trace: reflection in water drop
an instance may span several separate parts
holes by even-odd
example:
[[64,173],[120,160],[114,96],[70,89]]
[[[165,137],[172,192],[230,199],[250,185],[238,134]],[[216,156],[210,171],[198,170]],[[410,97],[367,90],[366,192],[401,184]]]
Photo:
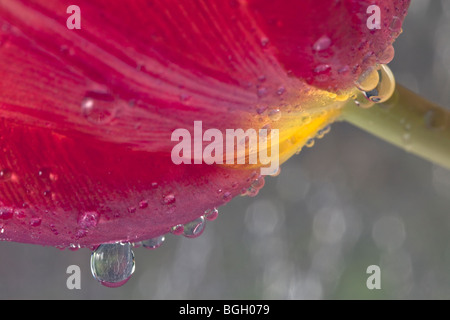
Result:
[[217,219],[218,215],[219,212],[217,208],[212,208],[214,209],[209,209],[204,212],[204,218],[207,220],[212,221],[216,219]]
[[314,139],[310,139],[306,142],[305,146],[309,148],[313,147],[315,145],[315,141]]
[[380,77],[377,69],[374,69],[364,74],[355,82],[356,87],[361,91],[368,91],[372,90],[376,88],[380,80]]
[[380,79],[377,86],[373,90],[367,91],[363,91],[366,98],[375,103],[381,103],[387,101],[392,95],[395,89],[395,79],[393,74],[391,70],[385,65],[381,65],[380,69],[378,71]]
[[184,225],[183,236],[187,237],[188,238],[195,238],[199,236],[203,233],[205,226],[206,222],[204,217],[202,216]]
[[163,199],[164,204],[168,205],[171,204],[175,203],[176,200],[175,195],[170,193],[170,194],[165,195]]
[[81,103],[81,113],[88,121],[99,125],[108,123],[114,118],[116,113],[116,109],[115,98],[111,94],[107,93],[90,91],[91,92],[87,92],[84,98]]
[[313,46],[313,50],[316,51],[321,51],[325,50],[329,48],[331,44],[331,39],[327,36],[324,35],[315,42]]
[[10,169],[6,168],[3,168],[5,169],[0,170],[0,181],[5,181],[11,179],[12,175],[12,171]]
[[171,228],[171,233],[175,235],[179,235],[183,234],[184,228],[184,226],[180,224],[178,225],[177,225]]
[[155,249],[160,247],[165,240],[165,235],[157,237],[147,240],[141,242],[144,248],[149,249]]
[[108,287],[117,287],[126,283],[134,272],[135,266],[134,254],[131,245],[128,243],[117,243],[113,244],[101,244],[92,254],[90,264],[92,273],[95,279],[96,279],[104,285]]

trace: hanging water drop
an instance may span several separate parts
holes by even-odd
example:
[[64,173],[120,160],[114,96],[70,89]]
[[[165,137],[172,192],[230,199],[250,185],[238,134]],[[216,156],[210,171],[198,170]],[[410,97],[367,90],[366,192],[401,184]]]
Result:
[[177,225],[173,227],[172,227],[170,232],[175,235],[179,235],[183,234],[184,230],[184,226],[181,224],[179,224]]
[[314,139],[310,139],[306,142],[305,146],[309,148],[313,147],[315,145],[315,141]]
[[329,125],[324,128],[318,131],[317,136],[316,134],[316,138],[321,139],[328,133],[331,131],[331,125],[330,127]]
[[219,212],[217,208],[212,208],[214,209],[209,209],[204,212],[204,218],[207,220],[212,221],[216,219],[217,219],[218,215]]
[[90,263],[92,273],[95,279],[96,279],[102,284],[108,287],[118,287],[124,285],[129,280],[135,269],[135,265],[134,254],[131,245],[128,243],[116,243],[114,244],[102,244],[92,253]]
[[380,64],[386,64],[390,63],[393,59],[395,55],[395,50],[393,46],[392,45],[388,45],[385,50],[378,56],[378,60]]
[[154,249],[158,248],[162,245],[165,240],[165,235],[157,237],[147,240],[141,242],[142,246],[147,249]]
[[202,216],[184,225],[183,236],[187,237],[188,238],[195,238],[199,236],[203,233],[205,226],[206,222],[204,217]]
[[372,70],[360,76],[360,78],[355,83],[356,87],[361,91],[370,91],[376,88],[380,80],[380,77],[377,69],[372,69]]
[[380,79],[377,86],[373,90],[367,91],[363,91],[366,98],[375,103],[381,103],[387,101],[391,97],[394,92],[395,88],[395,79],[393,74],[391,70],[385,65],[381,65],[380,69],[378,71]]

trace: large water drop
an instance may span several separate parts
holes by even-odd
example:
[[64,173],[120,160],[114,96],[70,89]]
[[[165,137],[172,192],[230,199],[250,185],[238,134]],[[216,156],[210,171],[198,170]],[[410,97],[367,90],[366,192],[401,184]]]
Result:
[[90,264],[92,273],[95,279],[96,279],[102,284],[108,287],[117,287],[126,283],[134,272],[135,266],[134,254],[131,245],[128,243],[117,243],[113,244],[101,244],[92,254]]
[[205,226],[206,222],[204,217],[202,216],[184,225],[183,237],[184,236],[188,238],[195,238],[199,236],[203,233]]

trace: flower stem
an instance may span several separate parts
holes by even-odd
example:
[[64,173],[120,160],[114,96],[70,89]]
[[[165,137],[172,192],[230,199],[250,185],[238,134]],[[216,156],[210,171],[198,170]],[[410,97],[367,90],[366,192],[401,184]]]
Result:
[[368,109],[364,109],[357,106],[352,102],[348,103],[343,109],[343,119],[364,130],[409,152],[447,168],[450,169],[450,110],[437,105],[428,101],[404,87],[397,85],[394,93],[391,98],[387,101],[378,105],[375,105]]

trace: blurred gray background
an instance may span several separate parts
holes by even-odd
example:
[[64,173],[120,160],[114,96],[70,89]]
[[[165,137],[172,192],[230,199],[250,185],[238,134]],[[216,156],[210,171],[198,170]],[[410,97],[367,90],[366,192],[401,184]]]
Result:
[[[202,237],[191,239],[169,235],[158,250],[135,249],[136,272],[125,286],[115,289],[105,288],[92,278],[89,266],[90,251],[86,249],[75,252],[7,242],[0,244],[0,299],[41,299],[265,299],[450,299],[450,172],[406,153],[344,123],[336,123],[329,134],[312,148],[303,151],[283,165],[280,176],[266,178],[266,185],[256,198],[239,197],[220,209],[220,217],[215,221],[208,223]],[[398,81],[434,102],[450,107],[450,0],[413,0],[402,34],[395,44],[396,57],[390,65]],[[66,285],[66,268],[73,264],[80,265],[82,274],[81,290],[67,290]],[[366,286],[366,267],[379,264],[382,273],[381,290],[368,290]]]

